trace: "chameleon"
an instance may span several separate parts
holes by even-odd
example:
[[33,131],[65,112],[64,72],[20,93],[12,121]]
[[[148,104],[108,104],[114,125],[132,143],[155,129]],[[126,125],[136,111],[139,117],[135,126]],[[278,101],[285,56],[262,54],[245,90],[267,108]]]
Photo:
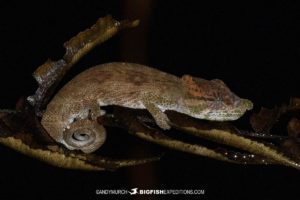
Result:
[[198,119],[217,121],[229,121],[238,119],[248,110],[252,109],[253,105],[251,101],[247,99],[240,98],[230,90],[222,80],[216,79],[208,80],[188,75],[184,75],[180,77],[143,65],[131,63],[115,62],[98,65],[82,72],[76,76],[60,89],[49,103],[42,117],[41,123],[51,137],[71,150],[80,150],[86,153],[91,153],[95,151],[103,145],[106,139],[106,129],[96,121],[97,117],[104,115],[105,111],[100,108],[104,106],[115,105],[135,109],[146,109],[154,119],[155,123],[163,130],[167,130],[171,128],[170,122],[167,116],[164,112],[169,109]]

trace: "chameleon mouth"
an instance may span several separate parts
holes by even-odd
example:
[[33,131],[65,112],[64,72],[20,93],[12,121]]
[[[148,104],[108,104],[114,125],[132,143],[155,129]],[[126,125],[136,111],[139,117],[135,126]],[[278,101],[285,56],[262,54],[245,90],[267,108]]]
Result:
[[224,110],[223,111],[217,110],[207,112],[203,118],[203,119],[207,119],[217,121],[233,121],[238,119],[245,114],[245,112],[252,109],[253,107],[253,103],[250,101],[246,99],[242,99],[238,105],[230,108],[224,108]]
[[231,121],[236,120],[242,116],[245,112],[240,112],[230,111],[228,112],[212,112],[208,113],[204,119],[207,119],[215,121]]
[[195,117],[201,119],[216,121],[231,121],[239,119],[247,110],[251,110],[253,108],[253,104],[250,100],[244,99],[240,99],[235,105],[229,106],[225,106],[221,108],[202,110],[202,112],[197,114]]

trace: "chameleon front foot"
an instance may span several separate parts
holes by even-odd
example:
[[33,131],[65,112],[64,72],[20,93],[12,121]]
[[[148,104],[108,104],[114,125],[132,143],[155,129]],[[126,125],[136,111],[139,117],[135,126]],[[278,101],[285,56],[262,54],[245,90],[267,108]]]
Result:
[[145,107],[147,109],[154,119],[156,123],[160,128],[164,130],[168,130],[171,129],[170,122],[169,118],[168,117],[164,112],[159,109],[155,103],[152,103],[154,98],[156,97],[154,97],[150,95],[144,95],[143,102],[143,104]]
[[168,130],[171,129],[170,122],[167,116],[163,113],[164,114],[162,114],[158,116],[156,116],[155,121],[158,126],[164,130]]

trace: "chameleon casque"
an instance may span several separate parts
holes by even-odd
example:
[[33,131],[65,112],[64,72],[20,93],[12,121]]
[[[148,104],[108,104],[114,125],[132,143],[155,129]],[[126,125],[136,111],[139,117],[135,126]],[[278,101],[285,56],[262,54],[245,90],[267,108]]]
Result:
[[170,128],[169,120],[164,111],[170,110],[185,114],[195,118],[208,120],[221,121],[236,120],[253,107],[251,101],[237,97],[220,79],[207,80],[190,76],[191,75],[184,75],[180,78],[153,68],[137,64],[129,63],[118,63],[116,62],[95,66],[79,74],[62,88],[54,97],[48,105],[41,122],[43,126],[54,140],[60,143],[64,144],[67,148],[72,150],[77,149],[87,153],[95,152],[104,142],[106,138],[106,132],[103,126],[97,123],[97,118],[105,113],[101,110],[101,106],[114,105],[136,109],[147,109],[152,116],[159,127],[165,130]]

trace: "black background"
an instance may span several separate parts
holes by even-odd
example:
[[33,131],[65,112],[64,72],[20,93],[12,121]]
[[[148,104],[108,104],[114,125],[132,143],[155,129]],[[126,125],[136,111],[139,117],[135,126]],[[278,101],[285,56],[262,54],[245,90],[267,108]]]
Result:
[[[0,3],[0,74],[1,108],[13,108],[18,98],[23,95],[27,96],[33,93],[37,86],[31,75],[35,68],[44,62],[47,58],[58,59],[64,54],[63,43],[80,31],[92,25],[99,17],[111,14],[118,19],[131,18],[141,18],[141,26],[133,30],[125,31],[91,52],[70,72],[70,77],[91,66],[102,63],[114,61],[135,62],[148,65],[179,76],[186,73],[208,79],[217,78],[223,79],[233,91],[242,97],[251,99],[254,103],[256,111],[261,106],[271,107],[286,101],[292,96],[300,96],[299,86],[300,82],[299,74],[300,34],[299,4],[290,4],[285,1],[268,3],[264,2],[237,4],[211,2],[201,3],[197,1],[140,1],[136,0],[118,1],[74,1],[65,2],[59,1],[12,1]],[[294,169],[278,166],[242,166],[225,163],[174,151],[170,151],[161,161],[152,164],[122,169],[112,172],[82,172],[55,168],[20,154],[1,146],[0,196],[11,197],[18,194],[28,197],[44,198],[68,196],[89,199],[101,199],[95,193],[95,189],[129,189],[135,187],[147,189],[206,189],[206,194],[201,198],[238,198],[261,197],[265,199],[282,195],[288,197],[299,194],[300,172]]]

